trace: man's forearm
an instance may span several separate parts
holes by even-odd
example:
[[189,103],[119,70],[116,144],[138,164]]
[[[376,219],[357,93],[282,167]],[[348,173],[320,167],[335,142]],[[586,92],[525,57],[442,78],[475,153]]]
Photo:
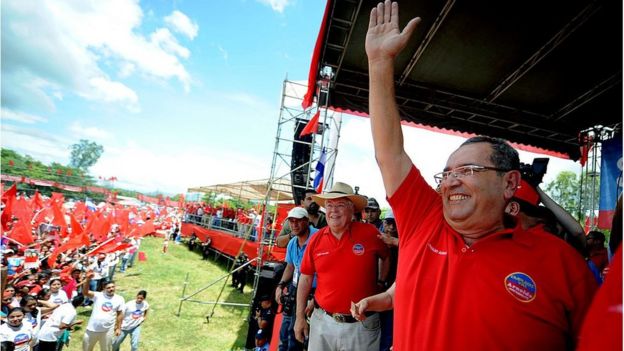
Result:
[[294,265],[292,264],[287,264],[287,265],[283,273],[281,281],[285,283],[287,283],[291,281],[293,277],[294,269]]
[[122,323],[123,319],[123,312],[119,311],[118,310],[117,315],[115,329],[117,330],[121,328]]
[[382,258],[381,260],[380,271],[380,275],[379,279],[384,282],[387,282],[388,277],[390,270],[390,256],[385,257],[387,258]]
[[393,60],[387,59],[369,63],[370,90],[369,95],[369,110],[376,160],[379,165],[387,195],[392,196],[402,181],[408,175],[411,165],[411,161],[404,150],[403,134],[401,129],[400,118],[395,99]]
[[301,274],[298,282],[297,289],[297,293],[296,304],[297,302],[296,314],[297,318],[305,318],[305,310],[309,294],[311,290],[312,281],[312,277],[308,275]]

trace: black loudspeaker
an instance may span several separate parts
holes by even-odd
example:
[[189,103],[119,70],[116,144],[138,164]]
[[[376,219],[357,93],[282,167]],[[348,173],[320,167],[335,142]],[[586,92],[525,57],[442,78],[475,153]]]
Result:
[[300,134],[309,121],[305,119],[297,119],[294,133],[291,163],[291,170],[296,170],[291,172],[291,179],[293,199],[295,200],[295,204],[298,205],[305,197],[305,189],[309,187],[308,173],[308,166],[304,166],[298,169],[297,168],[309,162],[310,160],[311,148],[309,144],[305,144],[301,142],[312,143],[312,134],[306,135],[300,138]]
[[[273,307],[274,313],[277,309],[277,305],[275,301],[275,290],[281,278],[286,266],[286,262],[265,262],[260,272],[259,282],[248,317],[249,324],[245,347],[248,349],[255,349],[255,336],[258,330],[257,322],[254,318],[256,309],[260,308],[260,298],[265,295],[270,295],[273,302]],[[271,335],[269,335],[269,341],[272,340]],[[268,332],[271,334],[272,330]],[[275,342],[279,342],[277,339]]]

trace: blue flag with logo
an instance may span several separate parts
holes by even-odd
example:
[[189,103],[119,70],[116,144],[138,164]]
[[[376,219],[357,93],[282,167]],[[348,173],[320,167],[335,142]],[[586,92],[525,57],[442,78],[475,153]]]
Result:
[[607,140],[602,143],[600,185],[600,191],[599,214],[598,227],[602,229],[610,229],[614,212],[618,198],[622,191],[622,134],[617,134],[611,139]]

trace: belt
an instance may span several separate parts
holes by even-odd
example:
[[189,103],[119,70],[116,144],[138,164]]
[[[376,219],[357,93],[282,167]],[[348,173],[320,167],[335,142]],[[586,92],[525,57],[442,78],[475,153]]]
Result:
[[[337,322],[340,323],[354,323],[359,321],[352,316],[353,315],[348,314],[332,313],[325,310],[321,307],[320,307],[316,301],[314,301],[314,306],[321,311],[332,318]],[[376,313],[374,312],[365,312],[365,316],[370,316]]]

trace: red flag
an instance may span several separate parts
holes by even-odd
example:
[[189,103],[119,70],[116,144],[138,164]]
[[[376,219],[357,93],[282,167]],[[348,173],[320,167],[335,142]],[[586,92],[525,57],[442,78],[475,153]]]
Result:
[[22,197],[19,197],[14,200],[13,207],[13,212],[12,214],[20,220],[26,222],[30,223],[33,215],[28,203],[26,199]]
[[103,241],[106,237],[110,229],[111,224],[110,217],[106,217],[101,214],[97,219],[95,219],[91,228],[91,232],[93,233],[95,240],[99,242]]
[[2,199],[5,203],[5,207],[2,213],[0,220],[3,230],[8,230],[8,225],[12,218],[13,212],[13,205],[15,201],[17,192],[16,183],[14,183],[7,191],[2,194]]
[[42,209],[33,216],[32,221],[33,225],[38,228],[40,224],[52,219],[53,218],[53,214],[51,208],[47,207]]
[[70,214],[69,217],[70,217],[71,229],[71,236],[72,238],[77,236],[83,233],[84,230],[83,229],[79,222],[78,222],[73,214]]
[[51,201],[53,203],[57,203],[60,205],[62,205],[65,201],[64,202],[64,197],[62,193],[52,192]]
[[36,211],[37,211],[43,208],[44,206],[43,200],[40,194],[37,190],[31,199],[31,208]]
[[79,201],[77,202],[76,202],[74,207],[74,211],[73,213],[76,218],[77,219],[81,221],[83,220],[86,213],[86,205],[84,202],[80,201]]
[[3,193],[2,194],[1,199],[2,197],[2,201],[4,201],[10,198],[14,198],[17,196],[17,192],[16,183],[12,183],[14,184],[7,190]]
[[310,120],[303,130],[301,131],[300,136],[301,137],[302,137],[309,134],[316,133],[318,132],[318,122],[320,114],[320,110],[318,110],[315,114]]
[[92,251],[88,253],[89,256],[93,256],[98,254],[101,253],[105,253],[114,248],[118,246],[118,242],[114,240],[110,240],[110,241],[104,244]]
[[60,246],[50,255],[48,259],[48,264],[53,268],[56,261],[57,256],[61,253],[84,246],[89,246],[90,242],[89,238],[87,234],[72,214],[70,214],[70,218],[72,230],[72,234],[68,242]]
[[53,224],[60,227],[59,235],[60,234],[63,238],[66,234],[67,222],[66,222],[63,211],[61,210],[61,206],[58,202],[53,202],[51,207],[54,217],[52,221]]
[[20,220],[11,231],[8,235],[10,238],[24,245],[27,245],[33,242],[32,232],[32,228],[29,222],[24,221]]
[[98,249],[98,253],[111,253],[126,249],[132,247],[132,244],[128,243],[115,243],[116,245],[117,246],[109,247],[102,249],[103,248]]
[[[71,239],[66,243],[56,248],[48,258],[48,265],[53,268],[56,262],[56,260],[59,254],[68,251],[87,245],[87,247],[90,243],[88,239],[84,233],[78,236]],[[86,238],[86,244],[84,240],[82,240]]]
[[145,222],[142,227],[139,228],[139,234],[140,236],[144,236],[148,234],[153,233],[155,232],[155,228],[153,222],[153,220],[149,220]]
[[129,210],[125,209],[123,209],[116,212],[117,216],[115,217],[115,221],[119,226],[121,234],[122,232],[125,236],[128,232],[129,222]]

